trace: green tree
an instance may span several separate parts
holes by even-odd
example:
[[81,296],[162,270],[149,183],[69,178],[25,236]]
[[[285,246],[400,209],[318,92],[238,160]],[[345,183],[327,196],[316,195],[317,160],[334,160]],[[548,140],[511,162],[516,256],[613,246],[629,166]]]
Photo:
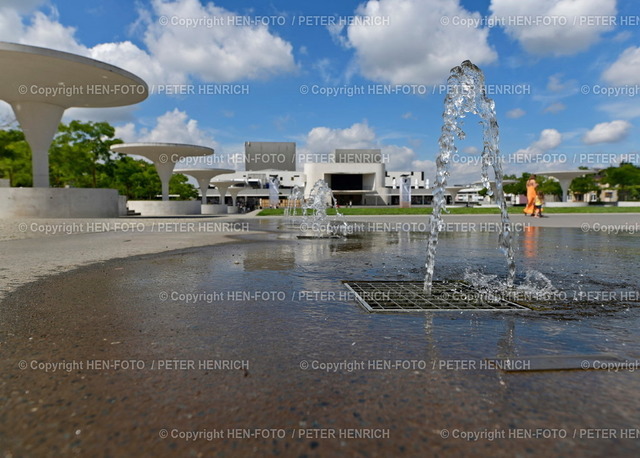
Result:
[[185,175],[181,174],[174,174],[171,179],[169,185],[169,194],[178,194],[181,200],[185,200],[194,199],[198,197],[198,190],[192,185],[188,183],[188,179]]
[[554,180],[544,176],[537,176],[536,179],[538,183],[537,191],[542,192],[546,196],[553,195],[561,199],[562,199],[562,190],[559,183]]
[[[537,190],[542,192],[546,195],[554,195],[560,198],[562,197],[562,192],[559,183],[556,181],[544,176],[539,175],[535,177],[538,184]],[[526,183],[532,174],[524,172],[519,179],[514,175],[509,176],[510,180],[517,180],[513,183],[506,184],[503,189],[506,193],[518,195],[526,195]]]
[[122,143],[120,139],[114,138],[116,129],[106,122],[90,122],[72,121],[67,125],[61,123],[50,149],[50,177],[51,185],[55,187],[62,187],[68,185],[76,187],[109,187],[113,173],[113,162],[117,155],[110,150],[110,145]]
[[503,187],[504,192],[508,194],[521,195],[526,195],[526,182],[531,174],[527,173],[523,173],[521,177],[517,179],[516,175],[505,175],[504,178],[510,180],[515,180],[515,182],[506,184]]
[[25,139],[22,131],[15,129],[9,130],[0,130],[0,177],[9,179],[12,187],[28,187],[32,186],[31,160],[31,151]]
[[[132,200],[153,200],[158,198],[157,196],[161,194],[161,182],[153,164],[142,160],[137,160],[127,156],[120,156],[113,164],[113,175],[111,187],[117,189],[119,193],[126,196]],[[194,186],[187,182],[187,177],[182,174],[174,174],[171,179],[169,185],[169,194],[178,194],[181,200],[188,199],[197,198],[198,192]]]
[[618,196],[619,200],[640,200],[640,167],[628,162],[623,162],[617,167],[609,167],[603,171],[603,175],[602,182],[618,188]]
[[569,190],[574,193],[586,194],[587,193],[599,190],[599,186],[594,177],[594,175],[586,175],[586,176],[574,178],[569,186]]

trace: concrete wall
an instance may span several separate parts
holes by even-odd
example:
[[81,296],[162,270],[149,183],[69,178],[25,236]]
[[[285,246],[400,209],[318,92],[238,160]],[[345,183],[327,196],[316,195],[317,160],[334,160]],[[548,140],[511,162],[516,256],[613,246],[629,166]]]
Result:
[[309,197],[310,192],[317,180],[322,179],[328,182],[329,175],[343,173],[363,175],[363,185],[366,190],[376,191],[379,196],[371,195],[366,197],[366,204],[372,205],[381,203],[388,204],[389,198],[389,191],[384,187],[385,181],[385,166],[381,163],[364,164],[326,163],[305,163],[304,170],[307,180],[307,185],[305,188],[305,199]]
[[257,171],[269,169],[288,171],[296,171],[296,142],[245,142],[245,171]]
[[5,188],[10,187],[10,180],[8,179],[0,179],[0,188]]
[[119,198],[117,190],[109,189],[52,188],[0,188],[0,217],[7,218],[82,218],[86,217],[105,218],[118,217]]
[[129,209],[139,213],[143,216],[169,216],[188,215],[201,214],[201,203],[199,200],[183,201],[136,201],[130,200],[127,205]]
[[348,163],[363,164],[382,163],[383,161],[383,157],[380,149],[336,149],[333,156],[335,163]]
[[618,207],[640,207],[640,202],[632,201],[618,201],[617,204]]
[[205,205],[201,205],[201,214],[205,215],[226,214],[227,214],[228,210],[226,209],[228,209],[227,205],[217,204],[207,204]]
[[119,216],[127,216],[127,200],[128,200],[126,196],[119,196],[118,205],[118,212]]

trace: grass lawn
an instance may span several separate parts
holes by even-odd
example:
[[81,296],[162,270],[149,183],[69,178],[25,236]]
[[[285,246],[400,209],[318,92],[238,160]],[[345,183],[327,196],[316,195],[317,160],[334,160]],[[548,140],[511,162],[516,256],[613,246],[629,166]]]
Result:
[[[340,212],[346,216],[390,215],[422,215],[429,214],[433,211],[431,207],[409,208],[387,207],[378,207],[376,208],[340,208]],[[640,202],[638,207],[601,207],[597,206],[579,207],[559,207],[545,208],[544,212],[548,214],[563,213],[640,213]],[[498,214],[500,209],[494,208],[471,207],[465,208],[449,208],[449,214]],[[257,216],[283,216],[285,209],[263,209]],[[508,207],[509,214],[521,214],[524,207],[521,206],[517,207]],[[335,209],[328,209],[327,215],[335,215]],[[302,211],[298,208],[298,215]]]

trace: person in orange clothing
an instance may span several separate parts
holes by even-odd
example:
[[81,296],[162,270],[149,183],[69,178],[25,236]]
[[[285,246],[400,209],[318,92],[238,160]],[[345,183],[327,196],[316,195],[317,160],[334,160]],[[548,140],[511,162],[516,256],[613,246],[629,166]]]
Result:
[[535,212],[535,200],[537,196],[537,192],[536,187],[537,189],[538,184],[536,180],[536,176],[532,174],[529,178],[526,184],[527,194],[527,204],[524,210],[525,215],[530,216],[534,216]]

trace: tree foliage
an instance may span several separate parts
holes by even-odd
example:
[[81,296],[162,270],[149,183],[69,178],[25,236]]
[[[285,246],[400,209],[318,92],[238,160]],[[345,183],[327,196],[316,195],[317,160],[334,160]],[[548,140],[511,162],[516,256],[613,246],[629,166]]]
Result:
[[610,167],[602,171],[603,177],[602,182],[618,188],[618,196],[619,200],[640,200],[640,167],[628,162],[623,162],[617,167]]
[[[526,195],[526,183],[531,175],[532,174],[524,172],[518,179],[515,175],[505,176],[505,179],[515,180],[515,182],[504,185],[503,189],[506,193],[518,195]],[[538,184],[537,190],[542,192],[546,195],[554,195],[558,197],[562,197],[562,191],[558,182],[547,177],[543,176],[537,176],[536,180]]]
[[569,191],[576,193],[584,194],[595,191],[599,190],[598,184],[593,174],[589,174],[582,177],[577,177],[573,179],[569,187]]
[[0,178],[9,179],[11,187],[28,187],[32,186],[31,162],[31,152],[29,146],[25,140],[23,132],[15,129],[9,130],[0,130]]

